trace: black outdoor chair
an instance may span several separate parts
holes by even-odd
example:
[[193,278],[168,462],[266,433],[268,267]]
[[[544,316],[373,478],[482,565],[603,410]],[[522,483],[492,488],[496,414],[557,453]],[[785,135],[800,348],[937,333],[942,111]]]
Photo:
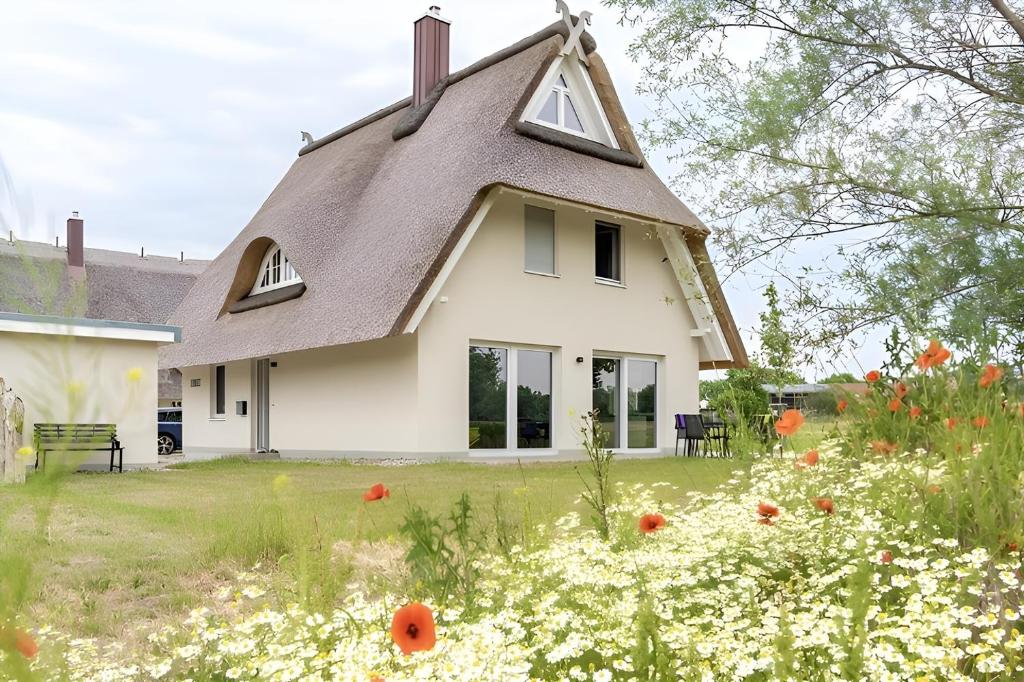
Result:
[[725,421],[720,420],[713,422],[704,422],[706,453],[721,457],[733,457],[729,446],[728,425]]
[[691,414],[683,414],[684,438],[686,442],[686,456],[699,456],[701,444],[706,442],[704,425],[699,415]]

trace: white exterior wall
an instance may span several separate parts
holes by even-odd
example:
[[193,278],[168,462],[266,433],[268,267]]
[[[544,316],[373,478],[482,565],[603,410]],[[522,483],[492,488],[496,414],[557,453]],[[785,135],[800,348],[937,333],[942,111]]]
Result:
[[[269,358],[278,364],[270,370],[270,445],[284,454],[465,456],[468,448],[468,349],[472,342],[525,345],[553,351],[553,450],[578,452],[577,419],[592,407],[591,363],[594,353],[650,358],[658,361],[658,447],[669,452],[675,441],[673,414],[698,411],[698,339],[690,336],[695,324],[662,243],[649,226],[575,208],[528,202],[556,210],[556,277],[524,273],[524,199],[511,192],[500,195],[414,333],[373,342],[290,353]],[[211,367],[183,368],[184,449],[186,454],[247,452],[254,447],[255,402],[252,360],[227,363],[226,415],[222,420],[210,419]],[[599,219],[622,225],[623,287],[594,282],[594,221]],[[249,400],[248,417],[235,415],[236,400]],[[190,386],[193,378],[200,378],[200,388]],[[477,450],[472,453],[487,456],[491,451]]]
[[[117,434],[124,448],[124,466],[157,463],[157,344],[152,342],[28,333],[0,332],[0,375],[25,403],[26,419],[23,431],[24,444],[31,446],[34,423],[111,423],[117,425]],[[109,453],[77,453],[87,467],[106,469],[109,465]],[[52,457],[65,457],[58,453]]]
[[[277,365],[270,369],[270,444],[273,449],[292,454],[410,453],[416,451],[416,341],[412,335],[372,342],[290,353],[269,358]],[[210,366],[183,368],[183,448],[186,454],[207,452],[221,454],[248,452],[255,446],[255,399],[252,360],[226,364],[226,414],[223,419],[211,418],[211,370]],[[236,415],[236,400],[249,400],[247,417]],[[200,378],[201,387],[190,387],[193,378]]]
[[[553,449],[572,452],[580,448],[576,432],[579,416],[592,408],[592,358],[594,353],[650,356],[658,361],[658,446],[666,451],[675,443],[674,413],[698,411],[698,341],[689,334],[695,327],[678,281],[660,241],[648,226],[576,208],[528,201],[511,192],[501,193],[419,326],[420,452],[467,452],[468,426],[468,349],[472,342],[531,345],[553,350]],[[555,208],[556,277],[525,273],[524,204]],[[594,282],[594,220],[602,220],[622,226],[623,287]]]

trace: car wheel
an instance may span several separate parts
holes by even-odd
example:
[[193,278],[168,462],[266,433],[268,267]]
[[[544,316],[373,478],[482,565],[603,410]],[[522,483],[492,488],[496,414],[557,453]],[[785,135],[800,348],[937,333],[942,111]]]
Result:
[[161,455],[170,455],[175,449],[176,444],[174,438],[168,434],[162,433],[158,435],[158,453]]

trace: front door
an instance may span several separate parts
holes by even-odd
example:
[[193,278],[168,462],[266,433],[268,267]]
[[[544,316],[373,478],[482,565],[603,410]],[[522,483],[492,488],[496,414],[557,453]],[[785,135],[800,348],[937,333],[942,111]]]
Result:
[[270,413],[270,359],[261,359],[256,361],[256,407],[255,411],[256,423],[256,448],[258,452],[270,452],[270,427],[269,423]]

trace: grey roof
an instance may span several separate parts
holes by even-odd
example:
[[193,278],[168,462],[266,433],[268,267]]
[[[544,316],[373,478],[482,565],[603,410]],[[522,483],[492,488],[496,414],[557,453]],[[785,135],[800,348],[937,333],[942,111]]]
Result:
[[39,242],[2,240],[0,246],[0,312],[65,316],[138,323],[164,324],[209,262],[201,260],[187,260],[158,256],[141,257],[137,254],[98,249],[85,249],[84,278],[77,276],[66,264],[67,254],[66,249]]
[[[592,54],[590,71],[621,145],[641,159],[640,167],[625,165],[517,133],[515,124],[537,82],[564,42],[556,25],[451,76],[410,133],[397,127],[413,117],[407,101],[400,102],[307,146],[246,227],[205,270],[169,321],[183,327],[183,343],[161,348],[161,367],[184,367],[370,340],[400,334],[486,193],[498,184],[683,227],[692,235],[706,236],[707,230],[644,162],[599,55]],[[280,244],[307,287],[302,296],[265,307],[230,314],[228,307],[249,293],[259,260],[272,240]]]

